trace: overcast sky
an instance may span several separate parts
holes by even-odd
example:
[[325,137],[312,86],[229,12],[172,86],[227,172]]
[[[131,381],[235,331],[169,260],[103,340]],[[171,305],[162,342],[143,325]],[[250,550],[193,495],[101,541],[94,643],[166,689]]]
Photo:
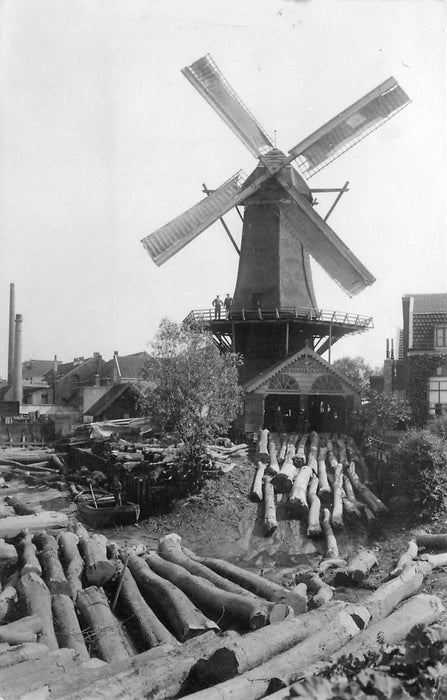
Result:
[[[22,313],[24,358],[51,359],[55,353],[63,361],[100,351],[107,360],[116,349],[123,355],[144,350],[164,315],[179,321],[193,308],[207,308],[216,293],[234,292],[238,259],[219,222],[160,268],[155,267],[139,240],[201,199],[203,182],[213,189],[241,167],[249,174],[257,162],[181,74],[180,69],[208,52],[269,134],[276,130],[278,147],[285,151],[392,74],[413,100],[402,112],[312,179],[313,187],[351,186],[329,221],[335,231],[377,278],[376,284],[351,300],[314,264],[318,306],[374,316],[376,330],[338,343],[332,357],[362,354],[373,366],[382,363],[386,337],[393,337],[401,321],[401,295],[409,292],[446,292],[446,160],[445,3],[437,0],[310,0],[301,2],[250,0],[2,0],[0,9],[0,376],[6,376],[9,282],[16,282],[16,311]],[[241,221],[234,212],[226,217],[235,237],[240,237]],[[333,200],[321,194],[319,210],[323,216]]]

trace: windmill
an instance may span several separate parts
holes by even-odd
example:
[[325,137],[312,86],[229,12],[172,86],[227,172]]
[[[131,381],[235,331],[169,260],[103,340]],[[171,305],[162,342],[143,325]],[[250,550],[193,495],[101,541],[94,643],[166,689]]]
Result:
[[[393,77],[388,79],[289,150],[287,155],[280,151],[234,91],[210,56],[206,55],[181,71],[184,75],[258,160],[258,165],[247,178],[239,171],[197,204],[142,240],[143,245],[156,264],[160,266],[234,207],[245,206],[237,279],[230,319],[214,321],[209,315],[209,322],[218,344],[259,359],[250,374],[307,343],[322,353],[345,334],[364,330],[371,325],[371,318],[325,315],[317,306],[312,282],[309,255],[352,297],[376,281],[373,276],[320,215],[314,209],[314,191],[306,184],[309,179],[405,107],[411,101]],[[345,190],[346,186],[339,190],[338,199]]]

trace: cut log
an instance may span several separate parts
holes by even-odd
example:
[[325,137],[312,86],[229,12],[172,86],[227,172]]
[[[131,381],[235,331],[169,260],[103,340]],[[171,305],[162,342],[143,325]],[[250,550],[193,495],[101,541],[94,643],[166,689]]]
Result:
[[339,463],[334,466],[333,496],[333,505],[331,519],[331,523],[334,530],[338,531],[342,530],[344,526],[343,521],[343,503],[342,499],[343,481],[342,465]]
[[327,477],[326,464],[325,459],[326,461],[327,447],[321,446],[318,450],[318,456],[317,460],[318,464],[318,470],[319,486],[318,495],[322,503],[326,504],[331,500],[332,494],[332,490],[330,487]]
[[89,584],[96,586],[102,586],[110,580],[115,575],[116,571],[114,564],[107,559],[107,539],[104,535],[98,534],[94,534],[90,537],[85,529],[81,526],[77,525],[76,532],[79,538],[79,548],[84,559],[85,563],[85,575]]
[[222,576],[242,586],[253,593],[272,602],[284,602],[289,590],[276,583],[224,560],[207,557],[199,557],[190,551],[183,548],[190,557],[195,559]]
[[270,609],[268,603],[255,597],[230,593],[215,586],[207,580],[194,576],[177,564],[165,560],[155,553],[150,553],[145,556],[145,560],[156,573],[168,580],[183,591],[189,599],[208,614],[214,615],[219,619],[228,616],[246,629],[253,630],[268,624]]
[[66,678],[73,678],[72,672],[77,673],[78,677],[82,674],[82,668],[75,658],[74,652],[70,649],[60,649],[41,658],[38,662],[32,661],[25,661],[18,667],[12,667],[2,671],[2,691],[9,700],[25,700],[29,698],[33,700],[46,700],[50,695],[43,688],[62,675]]
[[375,591],[362,600],[362,604],[367,608],[371,615],[371,623],[381,620],[390,614],[397,606],[402,601],[417,593],[421,588],[424,578],[432,569],[431,565],[427,562],[418,562],[404,568],[401,574],[397,577],[383,584]]
[[209,630],[218,630],[218,626],[197,609],[185,594],[170,582],[152,571],[147,562],[139,557],[128,548],[123,554],[127,559],[129,569],[136,581],[139,588],[147,602],[154,610],[158,617],[164,620],[179,641],[183,642],[196,636],[200,635]]
[[68,595],[56,593],[52,597],[52,609],[54,621],[54,626],[58,643],[60,648],[68,648],[73,649],[81,660],[85,661],[90,658],[82,633],[72,599]]
[[278,463],[281,467],[284,462],[286,454],[288,443],[288,435],[285,433],[281,433],[279,437],[280,443],[279,449],[278,452]]
[[68,526],[68,518],[66,514],[59,512],[47,511],[43,511],[35,515],[13,516],[0,519],[0,538],[12,538],[16,536],[25,529],[32,533],[40,532],[47,529],[58,528],[63,528]]
[[21,644],[29,642],[37,642],[37,636],[42,630],[42,622],[40,618],[34,615],[24,617],[16,621],[0,626],[0,643],[7,643],[11,645]]
[[293,683],[302,675],[306,668],[320,659],[330,655],[358,633],[359,629],[350,615],[342,610],[333,622],[330,632],[326,629],[313,634],[287,651],[281,653],[268,661],[237,677],[189,696],[190,700],[255,700],[262,698],[280,687]]
[[429,549],[433,549],[447,551],[447,534],[444,533],[438,534],[421,533],[416,536],[415,540],[418,547],[424,547]]
[[11,646],[0,654],[0,670],[3,676],[4,669],[21,664],[27,661],[31,661],[35,662],[38,659],[42,659],[49,655],[49,649],[44,644],[31,642],[23,644]]
[[43,570],[43,577],[52,595],[59,594],[71,595],[72,589],[70,582],[66,579],[62,565],[59,559],[58,548],[58,544],[54,536],[44,533],[43,534],[35,536],[35,540],[38,544],[40,548],[39,557]]
[[37,556],[37,549],[32,540],[32,536],[29,532],[25,532],[19,540],[17,545],[20,557],[20,575],[33,572],[41,576],[42,574],[42,569]]
[[343,487],[342,491],[342,495],[343,515],[347,520],[351,521],[360,521],[361,517],[361,510],[359,510],[355,504],[350,501],[347,497],[345,489]]
[[259,436],[257,451],[257,460],[263,463],[268,464],[270,459],[268,447],[269,437],[269,430],[265,429],[260,431]]
[[19,515],[29,515],[36,514],[42,511],[42,506],[39,504],[34,504],[27,502],[23,495],[16,495],[12,496],[7,496],[4,501],[13,508],[15,512]]
[[252,501],[262,502],[263,498],[263,482],[264,474],[266,470],[266,464],[259,461],[257,469],[253,483],[250,496]]
[[50,592],[42,579],[36,573],[32,572],[20,577],[17,586],[19,600],[28,614],[29,615],[37,615],[42,620],[42,631],[38,641],[48,647],[50,651],[58,649],[58,645],[53,625],[51,605],[51,597]]
[[69,473],[69,469],[64,459],[53,453],[49,455],[49,460],[50,462],[58,473],[65,476]]
[[368,506],[375,515],[385,513],[389,510],[387,508],[377,496],[361,482],[355,470],[355,465],[353,461],[347,471],[347,472],[354,489],[360,500],[368,505]]
[[307,587],[305,583],[297,583],[289,592],[285,600],[286,605],[290,606],[292,608],[294,615],[300,615],[307,612],[308,601],[307,594]]
[[294,464],[298,469],[303,466],[306,462],[306,450],[305,450],[308,439],[308,434],[303,434],[298,441],[298,445],[294,459]]
[[273,434],[271,434],[268,446],[270,461],[268,467],[268,472],[273,474],[278,472],[280,467],[278,463],[277,444],[277,437]]
[[309,504],[308,525],[307,536],[312,539],[320,538],[322,535],[322,531],[320,523],[321,502],[317,494],[319,483],[319,479],[314,472],[309,485],[307,497]]
[[378,566],[378,562],[374,552],[370,550],[359,549],[360,550],[346,567],[338,569],[335,575],[334,580],[335,585],[345,586],[360,585],[368,575],[372,568]]
[[332,628],[340,613],[347,605],[340,602],[296,617],[290,618],[279,624],[274,625],[246,634],[231,642],[224,644],[205,660],[199,661],[193,669],[192,676],[201,687],[220,683],[257,667],[299,643],[322,629]]
[[352,484],[348,476],[345,473],[343,476],[343,487],[346,494],[347,499],[354,505],[359,512],[362,512],[364,504],[356,498],[354,492]]
[[295,455],[295,446],[291,442],[287,447],[285,458],[280,470],[272,478],[272,484],[276,493],[288,493],[291,491],[295,477],[297,473],[297,470],[293,462],[293,459]]
[[329,510],[325,508],[323,514],[322,529],[325,537],[326,547],[325,557],[331,559],[339,559],[339,554],[337,542],[330,523],[331,515]]
[[418,547],[415,540],[410,540],[408,544],[408,548],[400,557],[396,567],[390,572],[390,577],[394,577],[399,575],[403,571],[404,567],[413,561],[418,555]]
[[84,561],[79,552],[78,547],[79,538],[75,533],[69,532],[65,532],[59,535],[58,542],[60,549],[66,577],[70,585],[70,594],[73,600],[76,598],[78,590],[82,590],[82,579],[84,568]]
[[299,469],[294,480],[289,499],[290,508],[297,513],[298,517],[307,517],[309,510],[307,499],[307,488],[313,472],[309,466],[305,465]]
[[264,510],[263,531],[265,536],[271,535],[277,528],[276,508],[275,499],[275,493],[271,477],[267,476],[264,479]]
[[0,592],[0,622],[2,622],[5,618],[9,617],[16,604],[18,599],[16,587],[10,585],[6,585],[4,590]]
[[120,561],[117,565],[120,576],[121,584],[117,601],[119,606],[123,609],[130,620],[132,628],[135,628],[138,634],[139,647],[143,650],[162,645],[167,644],[174,646],[180,644],[153,612],[142,596],[135,580],[127,566],[124,568]]
[[218,646],[227,643],[239,636],[233,631],[218,635],[210,631],[173,648],[166,645],[151,649],[127,660],[118,662],[111,667],[84,672],[80,678],[68,685],[60,682],[51,687],[51,695],[61,700],[97,700],[107,698],[107,700],[140,700],[145,697],[154,700],[165,700],[178,696],[180,692],[184,693],[186,682],[192,666],[199,658],[208,658]]
[[310,467],[315,474],[318,474],[318,450],[319,440],[317,432],[312,431],[309,436],[309,449],[307,461],[308,466]]
[[330,602],[334,596],[334,592],[333,588],[323,581],[317,573],[310,571],[308,572],[300,572],[295,575],[295,579],[296,583],[304,583],[309,591],[313,596],[311,603],[311,607],[318,608]]
[[0,580],[5,578],[10,575],[12,571],[16,566],[18,562],[18,555],[16,547],[14,545],[6,543],[4,539],[0,539]]
[[440,553],[435,555],[425,554],[421,555],[421,560],[427,562],[434,568],[441,568],[447,566],[447,553]]
[[162,558],[177,565],[181,566],[195,576],[199,576],[209,581],[214,585],[221,589],[234,594],[248,596],[258,603],[260,602],[259,598],[255,595],[251,593],[245,588],[224,577],[217,573],[212,569],[207,567],[194,557],[189,557],[183,549],[181,545],[181,537],[174,532],[161,538],[158,545],[158,552]]
[[104,661],[114,663],[120,660],[129,658],[131,650],[118,619],[113,615],[104,592],[100,587],[91,586],[77,593],[76,603],[83,621],[88,627],[88,633],[91,640],[96,654]]

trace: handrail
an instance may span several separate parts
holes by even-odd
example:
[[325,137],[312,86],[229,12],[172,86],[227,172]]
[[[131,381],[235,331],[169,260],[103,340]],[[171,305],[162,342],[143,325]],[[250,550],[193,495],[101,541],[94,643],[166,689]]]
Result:
[[200,323],[212,321],[236,321],[240,320],[244,321],[269,320],[303,320],[317,322],[325,322],[333,324],[349,325],[358,328],[369,329],[374,327],[373,318],[354,313],[301,307],[287,308],[271,308],[256,307],[251,309],[231,309],[228,314],[222,309],[220,318],[216,317],[214,309],[206,309],[192,310],[184,320],[185,323]]

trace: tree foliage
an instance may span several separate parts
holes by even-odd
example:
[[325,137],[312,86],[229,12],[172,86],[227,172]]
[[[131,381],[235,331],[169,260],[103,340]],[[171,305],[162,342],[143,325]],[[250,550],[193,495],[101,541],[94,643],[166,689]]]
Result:
[[363,396],[369,389],[369,377],[374,374],[379,374],[378,370],[375,370],[360,356],[353,357],[345,356],[333,362],[332,364],[337,370],[356,383],[361,390]]
[[149,359],[144,370],[145,378],[150,380],[155,386],[146,399],[145,410],[164,431],[175,431],[186,444],[199,446],[217,434],[226,432],[239,409],[241,389],[238,383],[237,365],[241,362],[236,354],[220,354],[209,332],[200,327],[186,327],[163,318],[153,342]]
[[447,512],[447,442],[441,437],[432,433],[427,429],[413,429],[408,432],[391,452],[389,463],[390,467],[390,476],[399,495],[406,497],[413,505],[409,512],[419,519],[432,519]]
[[399,394],[370,391],[356,416],[357,430],[364,438],[370,437],[383,438],[384,431],[396,429],[405,429],[410,416],[408,403]]

